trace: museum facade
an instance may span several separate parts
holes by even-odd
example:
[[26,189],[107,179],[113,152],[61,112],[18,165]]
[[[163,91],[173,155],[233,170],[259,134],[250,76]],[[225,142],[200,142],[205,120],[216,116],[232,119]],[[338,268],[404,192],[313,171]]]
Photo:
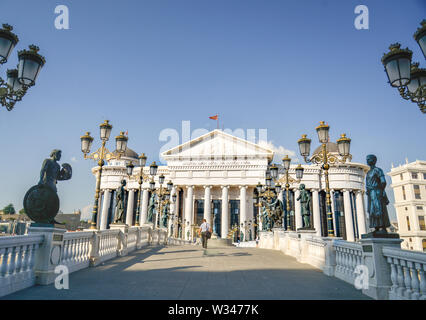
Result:
[[[168,225],[169,233],[174,236],[189,240],[194,236],[195,226],[199,226],[204,218],[213,226],[214,234],[221,238],[227,238],[236,230],[243,231],[246,240],[254,239],[261,227],[259,216],[260,210],[256,203],[256,185],[265,183],[265,176],[268,165],[273,160],[274,152],[265,147],[234,136],[219,130],[215,130],[162,153],[166,165],[158,167],[158,171],[154,179],[158,188],[158,176],[165,175],[163,187],[170,180],[173,184],[172,195],[176,193],[176,201],[169,206],[171,212]],[[350,241],[358,239],[367,231],[367,220],[364,203],[365,175],[368,170],[366,165],[349,161],[342,164],[335,164],[330,168],[329,173],[335,235]],[[149,166],[134,168],[132,176],[127,176],[126,165],[130,162],[137,165],[139,155],[128,147],[120,159],[109,160],[103,168],[101,178],[101,193],[97,223],[101,230],[108,229],[114,217],[115,193],[124,178],[127,182],[126,224],[131,225],[135,224],[139,190],[138,176],[141,169],[144,175],[149,176]],[[303,183],[311,194],[310,213],[311,224],[317,236],[327,236],[326,199],[324,175],[319,165],[303,165],[304,175],[300,182],[295,179],[295,165],[291,165],[289,172],[291,183],[289,193],[291,225],[293,230],[303,227],[300,202],[295,200],[299,195],[299,185]],[[139,221],[140,225],[147,224],[148,204],[152,192],[147,178],[142,185]],[[327,143],[329,153],[337,153],[337,146],[333,143]],[[279,194],[279,198],[285,205],[287,192],[284,188]],[[283,185],[284,173],[280,163],[278,181]],[[321,152],[319,147],[311,157]],[[92,171],[94,175],[100,167],[95,167]],[[287,211],[284,204],[285,216]]]

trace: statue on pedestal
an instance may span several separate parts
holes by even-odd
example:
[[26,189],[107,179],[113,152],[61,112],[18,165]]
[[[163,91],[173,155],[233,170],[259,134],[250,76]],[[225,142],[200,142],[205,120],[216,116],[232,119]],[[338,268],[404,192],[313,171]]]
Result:
[[296,200],[301,202],[301,212],[303,219],[303,228],[307,229],[311,229],[310,222],[310,215],[311,215],[310,211],[310,207],[311,197],[309,193],[305,188],[305,184],[300,184],[299,188],[300,192],[299,196]]
[[162,214],[162,219],[161,224],[163,228],[167,228],[168,211],[168,205],[164,205],[163,207]]
[[126,195],[126,191],[124,187],[126,186],[126,180],[123,179],[121,182],[121,186],[116,190],[116,206],[114,220],[113,224],[118,223],[124,223],[125,215],[126,203],[125,205]]
[[155,193],[152,193],[150,198],[148,208],[148,212],[147,221],[152,223],[153,221],[153,217],[156,211],[155,197]]
[[386,182],[383,170],[375,166],[378,158],[374,155],[371,154],[366,156],[366,161],[370,168],[366,176],[366,191],[368,199],[368,205],[367,210],[369,214],[369,224],[370,228],[374,228],[374,233],[365,236],[383,236],[389,235],[386,229],[390,224],[387,208],[389,201],[385,192]]
[[44,160],[40,173],[40,178],[39,183],[28,190],[24,197],[23,204],[26,214],[36,223],[47,224],[52,225],[57,222],[54,219],[59,210],[59,199],[57,195],[57,190],[56,185],[58,180],[62,181],[71,179],[72,175],[72,169],[70,165],[66,163],[62,164],[62,170],[58,162],[61,158],[61,150],[55,149],[50,153],[50,158]]

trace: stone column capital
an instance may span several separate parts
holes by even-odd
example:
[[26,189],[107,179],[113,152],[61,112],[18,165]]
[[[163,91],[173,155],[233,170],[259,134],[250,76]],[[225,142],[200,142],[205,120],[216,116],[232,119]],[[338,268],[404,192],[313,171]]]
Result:
[[210,189],[213,187],[210,185],[203,185],[203,188],[206,189]]
[[221,189],[229,189],[229,185],[223,185],[222,184]]
[[240,190],[242,189],[246,189],[249,187],[246,185],[240,185],[238,186]]

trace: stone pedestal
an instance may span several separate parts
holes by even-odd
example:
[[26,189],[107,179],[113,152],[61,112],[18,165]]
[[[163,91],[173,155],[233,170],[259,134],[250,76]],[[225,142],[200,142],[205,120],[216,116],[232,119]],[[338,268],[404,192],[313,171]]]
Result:
[[110,229],[113,230],[119,229],[121,231],[119,234],[119,242],[117,250],[117,255],[119,256],[123,256],[127,255],[127,241],[129,226],[125,224],[110,224]]
[[389,299],[389,291],[392,285],[390,267],[386,260],[382,252],[383,247],[401,248],[400,247],[402,240],[393,236],[386,238],[366,238],[364,234],[361,240],[363,251],[362,258],[362,262],[368,269],[368,289],[362,289],[363,294],[365,294],[375,299],[381,300],[385,300]]
[[280,248],[280,238],[283,238],[285,233],[284,228],[273,228],[273,248],[277,250],[281,249]]
[[53,226],[49,227],[41,227],[36,224],[32,224],[28,230],[28,234],[41,234],[44,236],[44,240],[35,257],[35,267],[34,267],[36,279],[36,284],[45,285],[53,283],[58,275],[54,271],[56,266],[60,265],[62,252],[65,229],[54,228]]
[[265,249],[273,249],[274,245],[274,236],[272,231],[260,231],[259,234],[259,247]]

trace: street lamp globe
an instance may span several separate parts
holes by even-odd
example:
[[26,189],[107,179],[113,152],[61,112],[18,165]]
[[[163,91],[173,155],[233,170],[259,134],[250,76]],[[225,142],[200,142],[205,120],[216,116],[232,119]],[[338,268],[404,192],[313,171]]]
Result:
[[419,68],[419,63],[413,63],[411,67],[411,79],[410,83],[408,83],[407,87],[408,91],[413,95],[411,95],[413,103],[414,102],[420,102],[425,101],[426,97],[425,93],[421,94],[416,92],[421,86],[426,86],[426,69],[422,68]]
[[155,161],[150,165],[150,174],[151,176],[155,176],[157,174],[158,166]]
[[121,130],[120,135],[116,136],[116,149],[118,153],[123,153],[126,151],[127,147],[127,145],[128,137],[125,136],[123,130],[122,132]]
[[102,141],[108,141],[112,130],[112,126],[113,125],[109,124],[109,120],[105,120],[101,125],[100,123],[100,137]]
[[149,187],[151,191],[154,191],[155,189],[155,181],[152,179],[149,184]]
[[389,52],[383,55],[382,60],[387,75],[390,83],[392,87],[401,87],[407,85],[410,81],[410,69],[411,63],[412,51],[407,48],[402,50],[400,43],[396,43],[389,46]]
[[126,167],[127,171],[127,175],[130,176],[132,176],[133,172],[134,166],[131,160],[127,165]]
[[349,156],[350,152],[350,145],[351,139],[347,138],[345,133],[341,134],[341,136],[342,137],[337,140],[338,151],[340,155],[341,156],[345,157]]
[[147,157],[143,152],[139,157],[139,164],[142,168],[143,167],[146,165]]
[[175,204],[177,196],[176,194],[175,194],[174,195],[173,193],[172,200]]
[[38,54],[39,48],[34,45],[30,45],[28,50],[22,50],[18,52],[19,63],[18,66],[18,79],[21,84],[28,86],[33,86],[36,80],[41,69],[44,65],[46,61],[44,57]]
[[421,22],[421,26],[423,27],[419,27],[413,36],[414,38],[418,43],[421,49],[423,54],[425,57],[426,59],[426,19],[425,19]]
[[277,195],[281,192],[281,185],[280,184],[276,184],[275,187],[275,191]]
[[267,187],[271,187],[272,185],[272,178],[271,177],[267,177],[265,180],[266,183],[265,183]]
[[81,136],[81,148],[82,152],[86,155],[86,154],[90,153],[91,146],[94,139],[94,138],[90,136],[90,132],[86,132],[85,135]]
[[271,168],[270,166],[270,172],[272,179],[276,179],[278,176],[278,168],[275,164],[272,164]]
[[162,185],[164,183],[165,177],[162,173],[159,177],[159,184]]
[[7,70],[7,82],[13,92],[17,92],[23,89],[23,88],[22,84],[18,81],[18,70],[16,69],[10,69],[12,70]]
[[300,163],[296,168],[295,170],[296,174],[296,178],[299,180],[301,180],[303,177],[304,168],[303,168]]
[[320,124],[316,129],[318,136],[319,141],[322,143],[327,143],[329,140],[329,125],[325,124],[325,122],[324,121],[320,121]]
[[3,28],[1,29],[0,30],[0,64],[2,64],[6,63],[11,53],[18,42],[19,40],[17,36],[13,33],[12,34],[13,27],[7,24],[2,24]]
[[167,184],[167,189],[170,193],[171,192],[173,187],[173,184],[170,180]]
[[282,158],[282,161],[284,169],[287,171],[289,170],[291,161],[291,158],[288,157],[288,155],[284,155],[286,156]]
[[307,135],[303,133],[302,138],[301,137],[298,141],[299,148],[301,156],[302,156],[305,158],[309,156],[310,152],[311,139],[307,138]]

